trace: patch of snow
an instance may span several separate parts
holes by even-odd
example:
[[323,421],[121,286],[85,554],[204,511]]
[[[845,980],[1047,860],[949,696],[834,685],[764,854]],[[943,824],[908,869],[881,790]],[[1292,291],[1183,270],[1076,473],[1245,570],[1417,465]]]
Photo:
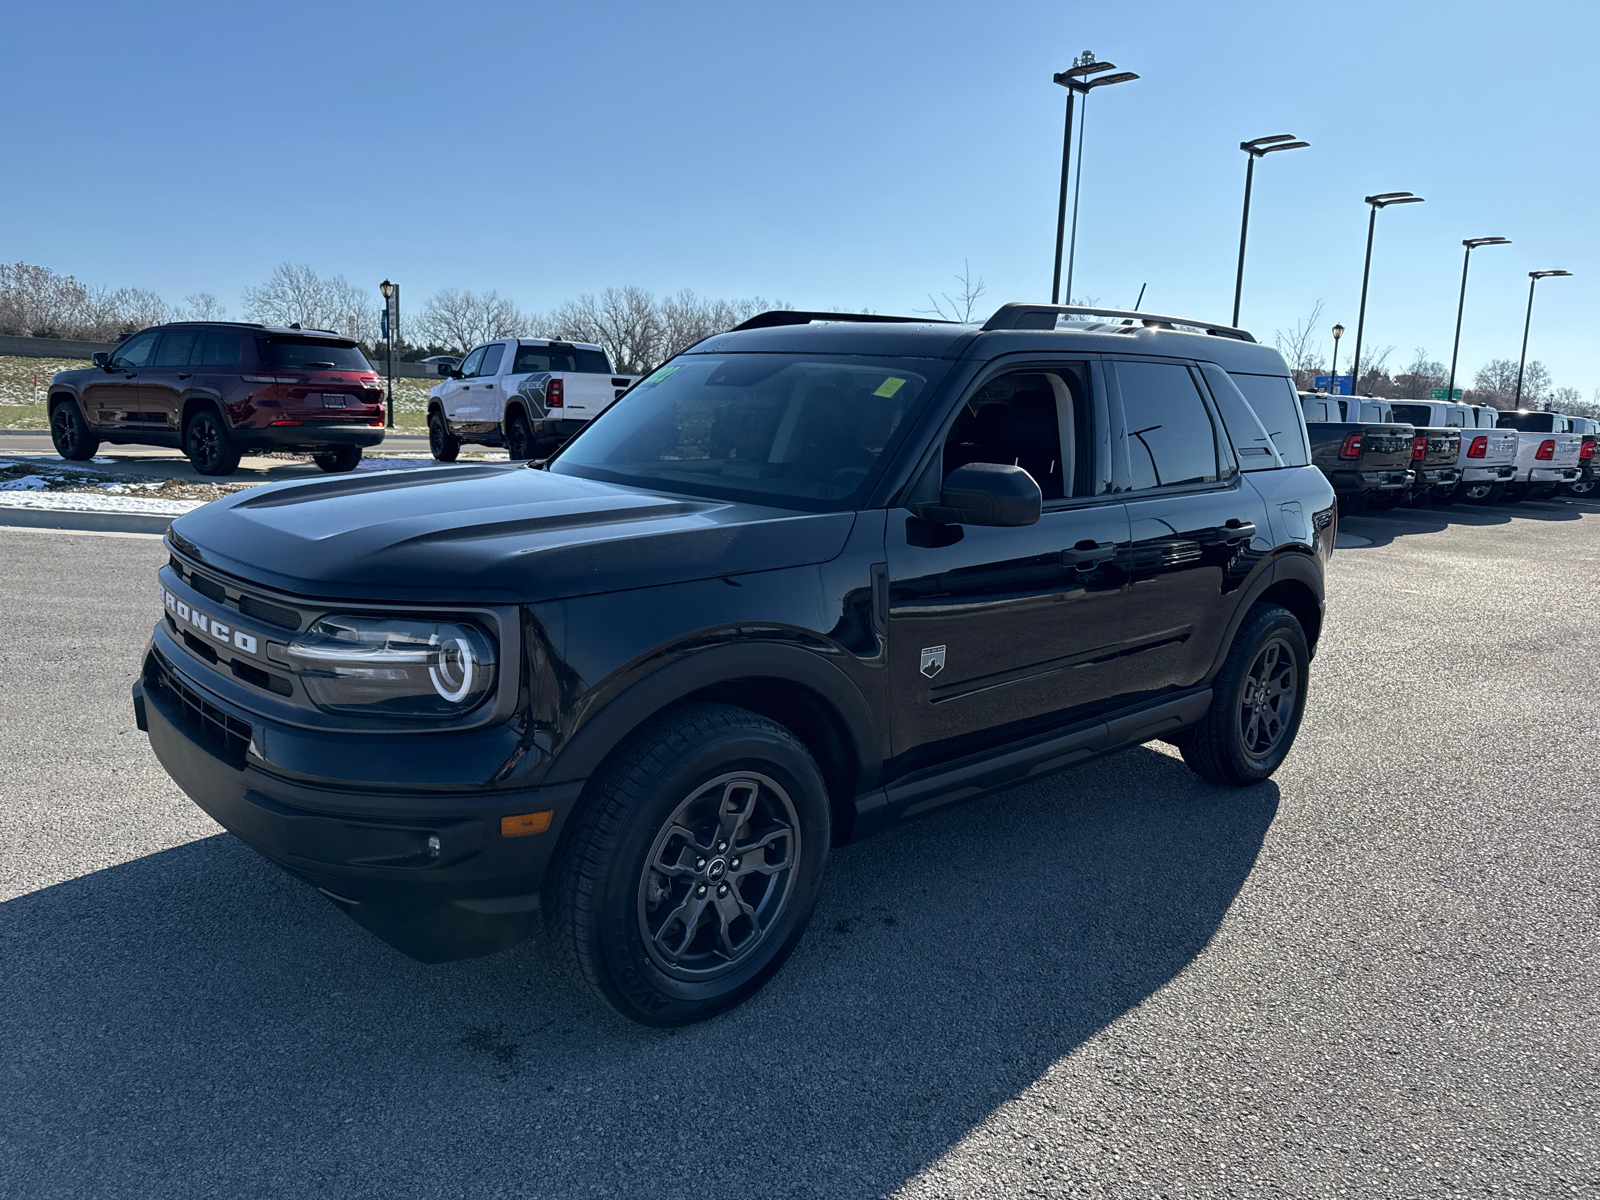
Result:
[[38,510],[127,514],[175,517],[183,515],[203,505],[205,501],[160,500],[149,498],[67,492],[30,493],[10,493],[0,496],[0,507],[23,508]]
[[29,475],[17,479],[0,481],[0,491],[26,491],[43,490],[47,485],[47,480],[37,475]]

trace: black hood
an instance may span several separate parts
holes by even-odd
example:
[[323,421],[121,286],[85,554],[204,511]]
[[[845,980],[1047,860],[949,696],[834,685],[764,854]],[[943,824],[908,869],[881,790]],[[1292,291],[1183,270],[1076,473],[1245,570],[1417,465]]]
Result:
[[319,481],[261,486],[206,505],[174,521],[171,536],[180,550],[229,575],[291,594],[315,598],[495,603],[529,602],[824,562],[840,553],[855,518],[853,513],[817,514],[667,495],[515,466],[490,464],[360,474]]

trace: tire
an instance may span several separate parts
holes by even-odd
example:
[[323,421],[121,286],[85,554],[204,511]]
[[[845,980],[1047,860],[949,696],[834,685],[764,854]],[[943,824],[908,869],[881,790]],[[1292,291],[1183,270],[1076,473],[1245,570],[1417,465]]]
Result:
[[1497,483],[1490,486],[1483,503],[1490,504],[1497,504],[1502,502],[1505,498],[1507,485]]
[[[773,977],[799,940],[815,906],[830,844],[830,812],[826,786],[811,754],[789,730],[750,711],[723,704],[695,703],[666,711],[646,725],[594,775],[556,853],[542,899],[547,932],[566,968],[619,1013],[642,1024],[667,1028],[702,1020],[747,1000]],[[733,852],[759,840],[761,863]]]
[[451,433],[443,414],[436,410],[429,415],[428,422],[430,452],[435,459],[442,462],[453,462],[457,460],[461,446],[461,441]]
[[1366,503],[1368,508],[1375,511],[1388,511],[1397,508],[1405,496],[1405,491],[1391,491],[1389,492],[1374,492],[1367,495]]
[[1336,498],[1340,517],[1360,514],[1366,507],[1366,498],[1362,492],[1339,493]]
[[1443,507],[1454,505],[1461,497],[1459,485],[1446,488],[1436,488],[1431,491],[1428,497],[1428,502],[1433,505]]
[[1496,490],[1501,485],[1481,483],[1461,484],[1457,491],[1457,496],[1460,501],[1471,504],[1479,505],[1491,502],[1490,497],[1497,494]]
[[100,441],[90,430],[75,402],[68,400],[58,404],[50,413],[50,429],[53,443],[59,455],[68,461],[86,461],[92,458],[100,447]]
[[340,473],[355,470],[362,458],[362,448],[358,446],[341,445],[325,447],[313,453],[312,458],[320,470],[330,473]]
[[1566,485],[1567,494],[1580,498],[1591,496],[1595,492],[1596,480],[1585,478]]
[[1517,503],[1527,498],[1529,493],[1528,484],[1513,484],[1500,485],[1504,488],[1498,502],[1507,503]]
[[[1206,715],[1180,747],[1185,763],[1200,777],[1218,785],[1248,786],[1266,779],[1276,770],[1292,747],[1305,707],[1309,651],[1303,628],[1291,612],[1279,606],[1259,603],[1245,617],[1213,686],[1213,701]],[[1258,681],[1264,678],[1271,685],[1263,695]]]
[[184,451],[199,474],[209,476],[227,476],[237,469],[241,454],[218,414],[212,409],[201,409],[192,415],[184,429]]
[[531,426],[526,416],[519,412],[511,418],[506,431],[506,445],[509,457],[513,460],[527,460],[535,457],[537,450]]

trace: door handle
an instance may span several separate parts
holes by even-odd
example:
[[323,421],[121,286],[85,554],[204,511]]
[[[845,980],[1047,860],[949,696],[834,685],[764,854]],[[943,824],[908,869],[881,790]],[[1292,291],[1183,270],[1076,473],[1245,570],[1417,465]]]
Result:
[[1229,544],[1251,540],[1256,536],[1257,526],[1252,522],[1236,519],[1226,521],[1223,528],[1223,540]]
[[1117,547],[1111,542],[1097,542],[1086,539],[1079,542],[1072,548],[1061,552],[1062,565],[1074,567],[1080,570],[1086,570],[1115,557]]
[[186,379],[191,377],[193,373],[178,373],[176,378],[182,379]]

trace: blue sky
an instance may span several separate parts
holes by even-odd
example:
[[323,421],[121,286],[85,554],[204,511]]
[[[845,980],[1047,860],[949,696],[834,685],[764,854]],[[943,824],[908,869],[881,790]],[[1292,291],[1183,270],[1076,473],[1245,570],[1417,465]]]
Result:
[[1324,301],[1322,324],[1355,327],[1369,192],[1413,190],[1428,202],[1380,213],[1366,342],[1448,359],[1464,236],[1505,235],[1514,245],[1475,251],[1459,375],[1518,351],[1530,268],[1568,268],[1576,277],[1540,283],[1529,355],[1588,398],[1600,387],[1593,332],[1600,320],[1600,247],[1594,217],[1600,177],[1592,77],[1600,8],[1593,0],[1483,3],[1008,3],[627,4],[50,4],[11,10],[0,91],[10,180],[0,200],[0,258],[43,263],[92,283],[150,287],[170,299],[210,290],[238,313],[240,291],[288,259],[359,281],[400,280],[411,309],[438,287],[495,288],[533,310],[612,284],[902,312],[921,307],[968,262],[988,283],[987,300],[1048,299],[1064,94],[1049,78],[1086,47],[1143,78],[1096,93],[1088,115],[1076,290],[1107,305],[1129,306],[1146,283],[1146,308],[1225,321],[1230,313],[1244,167],[1240,139],[1289,131],[1313,144],[1258,166],[1242,323],[1266,341]]

